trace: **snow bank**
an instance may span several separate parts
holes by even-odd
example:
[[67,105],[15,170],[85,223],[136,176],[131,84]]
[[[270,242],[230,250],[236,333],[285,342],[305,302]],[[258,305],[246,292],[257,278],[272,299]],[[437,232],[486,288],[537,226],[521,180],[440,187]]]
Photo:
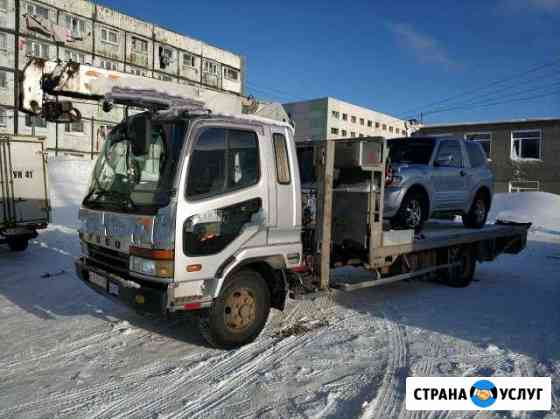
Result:
[[560,195],[543,192],[519,192],[517,193],[498,193],[494,195],[494,198],[489,216],[489,221],[494,222],[499,219],[520,222],[531,222],[536,229],[544,229],[560,232]]
[[90,160],[65,157],[57,157],[48,159],[49,183],[51,205],[53,209],[52,218],[52,223],[58,225],[62,225],[73,228],[77,228],[78,212],[81,202],[86,192],[94,162]]

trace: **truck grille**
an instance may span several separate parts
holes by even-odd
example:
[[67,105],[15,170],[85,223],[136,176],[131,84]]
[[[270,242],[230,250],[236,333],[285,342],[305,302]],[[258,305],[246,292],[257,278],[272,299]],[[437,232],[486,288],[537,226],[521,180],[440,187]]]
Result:
[[110,249],[88,243],[88,260],[92,265],[109,272],[118,272],[122,274],[127,274],[129,267],[129,256],[127,254]]

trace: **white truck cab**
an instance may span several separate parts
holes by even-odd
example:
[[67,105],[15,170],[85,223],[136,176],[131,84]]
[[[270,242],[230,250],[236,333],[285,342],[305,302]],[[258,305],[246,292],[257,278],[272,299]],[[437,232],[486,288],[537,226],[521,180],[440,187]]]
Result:
[[173,113],[152,114],[148,112],[131,117],[112,131],[94,168],[90,188],[80,211],[80,237],[84,255],[76,264],[81,279],[96,290],[122,300],[137,309],[160,313],[211,308],[208,318],[210,339],[221,347],[252,340],[264,326],[270,307],[283,308],[287,290],[285,271],[301,264],[301,199],[297,159],[292,127],[288,124],[258,117],[211,114],[186,110]]

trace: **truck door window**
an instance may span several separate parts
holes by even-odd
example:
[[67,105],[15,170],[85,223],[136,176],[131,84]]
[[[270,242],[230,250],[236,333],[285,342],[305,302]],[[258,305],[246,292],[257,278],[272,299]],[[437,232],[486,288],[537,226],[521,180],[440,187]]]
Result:
[[277,181],[281,184],[286,184],[286,185],[291,183],[290,170],[287,147],[286,139],[284,135],[277,133],[273,133],[273,140],[276,163]]
[[459,168],[463,167],[461,147],[458,141],[447,141],[441,141],[436,160],[451,155],[453,159],[445,166]]
[[477,143],[473,141],[466,141],[466,147],[469,158],[470,163],[473,168],[484,166],[486,160],[486,156],[483,152],[481,146]]
[[188,174],[186,195],[188,199],[195,200],[215,196],[254,185],[258,182],[260,174],[257,133],[250,131],[220,128],[207,128],[201,133],[195,144],[190,161],[190,168]]

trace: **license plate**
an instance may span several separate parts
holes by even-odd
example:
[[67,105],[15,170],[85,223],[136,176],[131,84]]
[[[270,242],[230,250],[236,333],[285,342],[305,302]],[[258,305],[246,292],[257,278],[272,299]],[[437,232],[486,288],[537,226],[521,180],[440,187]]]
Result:
[[104,277],[94,272],[90,272],[89,279],[92,283],[104,289],[105,291],[107,288],[107,279]]
[[118,285],[114,283],[109,281],[109,286],[108,291],[109,293],[114,295],[117,296],[119,295],[119,287]]

